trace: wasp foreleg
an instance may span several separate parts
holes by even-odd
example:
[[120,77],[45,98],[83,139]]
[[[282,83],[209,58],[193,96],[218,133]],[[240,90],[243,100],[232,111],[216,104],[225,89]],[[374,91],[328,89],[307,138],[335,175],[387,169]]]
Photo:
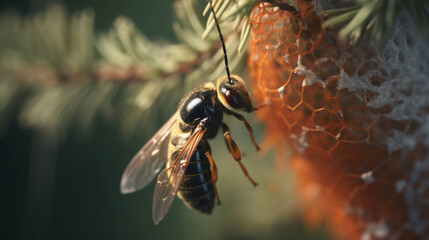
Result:
[[252,143],[253,143],[257,151],[261,150],[260,149],[260,148],[256,142],[256,141],[253,134],[253,129],[249,122],[246,120],[244,116],[235,112],[231,111],[230,112],[231,114],[239,120],[243,122],[245,124],[246,128],[250,135]]

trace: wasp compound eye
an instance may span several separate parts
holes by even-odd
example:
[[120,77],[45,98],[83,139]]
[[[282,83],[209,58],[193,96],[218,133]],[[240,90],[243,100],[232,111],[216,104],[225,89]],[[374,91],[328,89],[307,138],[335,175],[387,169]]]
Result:
[[226,90],[224,93],[225,98],[228,103],[232,108],[239,109],[243,108],[243,103],[240,97],[239,96],[235,91],[231,90]]

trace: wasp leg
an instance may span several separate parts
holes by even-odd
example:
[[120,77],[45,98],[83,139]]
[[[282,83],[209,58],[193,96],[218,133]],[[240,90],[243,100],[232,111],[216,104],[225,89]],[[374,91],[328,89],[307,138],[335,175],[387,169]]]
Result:
[[245,125],[250,135],[252,143],[253,143],[257,151],[261,150],[260,149],[260,148],[256,142],[253,133],[253,129],[249,122],[246,120],[244,116],[235,112],[231,111],[230,112],[231,114],[239,120],[243,122],[244,122]]
[[224,133],[224,137],[226,141],[228,149],[231,153],[233,157],[237,162],[241,168],[244,174],[254,186],[257,186],[257,184],[250,176],[247,170],[241,161],[241,154],[240,150],[238,146],[232,138],[231,136],[229,127],[224,123],[222,123],[223,131]]
[[238,146],[232,138],[231,136],[229,127],[224,123],[222,123],[223,132],[227,147],[229,151],[232,155],[234,159],[234,160],[239,161],[241,160],[241,152]]
[[254,107],[250,110],[253,111],[251,112],[256,111],[269,105],[266,103],[262,103],[262,104],[256,107]]
[[217,167],[214,160],[211,155],[210,152],[206,152],[205,154],[206,156],[209,160],[211,166],[212,172],[212,177],[211,181],[213,184],[216,197],[218,205],[222,204],[221,203],[219,195],[217,189],[216,184],[218,177]]

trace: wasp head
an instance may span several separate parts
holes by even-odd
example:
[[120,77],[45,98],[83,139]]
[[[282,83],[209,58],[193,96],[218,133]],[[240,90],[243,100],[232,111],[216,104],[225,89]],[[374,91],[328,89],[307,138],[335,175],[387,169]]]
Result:
[[217,94],[220,101],[224,107],[232,111],[241,110],[247,112],[251,112],[257,110],[253,106],[245,83],[243,79],[236,75],[231,75],[230,79],[226,76],[218,79],[217,84]]

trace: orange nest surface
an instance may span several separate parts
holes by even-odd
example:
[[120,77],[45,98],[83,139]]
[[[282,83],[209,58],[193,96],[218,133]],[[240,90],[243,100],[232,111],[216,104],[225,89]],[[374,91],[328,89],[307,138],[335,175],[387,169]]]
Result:
[[[373,60],[380,50],[373,45],[363,43],[356,47],[351,47],[336,41],[337,31],[322,28],[322,20],[314,9],[312,1],[297,1],[301,11],[294,13],[274,7],[267,3],[262,3],[255,7],[251,19],[253,33],[249,63],[251,71],[251,85],[258,102],[267,102],[269,106],[259,111],[258,116],[266,123],[268,143],[276,147],[280,154],[290,150],[284,146],[285,141],[291,147],[293,154],[290,164],[297,177],[297,187],[306,222],[310,225],[320,224],[324,219],[337,237],[351,239],[417,239],[429,235],[428,223],[416,226],[416,222],[429,217],[428,201],[429,197],[429,188],[421,188],[420,179],[429,179],[429,170],[420,171],[417,176],[412,176],[416,163],[427,158],[428,154],[427,148],[418,138],[412,150],[402,148],[392,149],[389,144],[392,134],[397,132],[409,137],[419,130],[419,122],[405,116],[401,121],[389,115],[395,107],[395,102],[379,106],[368,104],[373,100],[380,97],[380,92],[370,88],[378,89],[395,76],[395,71],[383,67],[388,64]],[[343,76],[351,76],[357,79],[365,79],[369,88],[359,87],[359,81],[350,82]],[[415,197],[417,189],[424,189],[419,194],[427,199]],[[404,91],[399,94],[405,95],[410,94]]]

